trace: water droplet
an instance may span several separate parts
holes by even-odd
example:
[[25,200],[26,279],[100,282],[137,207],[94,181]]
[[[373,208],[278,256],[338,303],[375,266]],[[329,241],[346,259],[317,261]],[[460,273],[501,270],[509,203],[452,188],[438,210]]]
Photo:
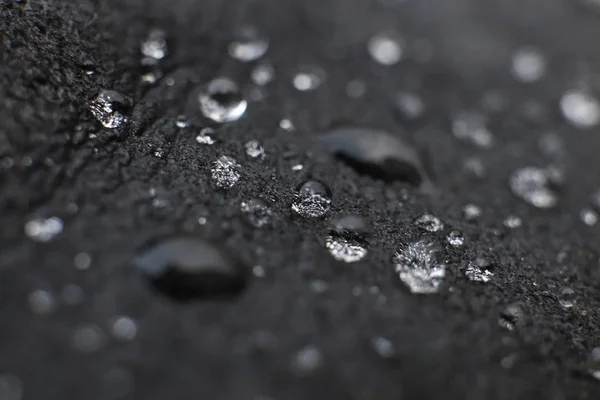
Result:
[[200,144],[209,145],[215,144],[217,140],[215,136],[215,130],[209,127],[203,128],[196,137],[196,142]]
[[189,122],[186,116],[184,115],[179,115],[175,120],[175,124],[178,128],[183,129],[188,127],[189,126]]
[[386,181],[400,180],[418,186],[428,177],[417,149],[408,142],[388,132],[375,129],[363,128],[341,128],[332,130],[320,136],[318,140],[323,149],[335,155],[358,172]]
[[130,99],[123,95],[115,91],[109,90],[103,90],[98,95],[88,106],[89,109],[96,119],[106,128],[112,129],[117,128],[127,121],[126,114],[130,111],[132,104]]
[[84,353],[93,353],[98,351],[104,346],[105,340],[105,334],[95,325],[85,325],[77,328],[72,337],[72,346],[77,350]]
[[199,95],[199,101],[200,109],[204,116],[218,123],[230,122],[235,121],[243,116],[247,108],[247,102],[243,97],[236,83],[227,78],[221,77],[210,81]]
[[403,54],[403,49],[402,45],[398,39],[387,34],[382,33],[374,36],[369,40],[367,48],[370,55],[376,63],[383,65],[388,66],[398,63],[401,59]]
[[265,151],[264,148],[258,140],[249,140],[245,145],[246,154],[250,157],[253,158],[258,158],[263,159],[265,155]]
[[551,180],[547,170],[536,167],[524,167],[513,172],[509,179],[509,185],[513,194],[533,206],[539,208],[550,208],[556,206],[558,202],[557,195],[550,189]]
[[29,304],[33,312],[37,314],[47,314],[51,312],[55,309],[55,303],[54,296],[49,292],[45,290],[36,290],[29,295]]
[[540,80],[546,72],[546,62],[543,53],[537,49],[529,47],[524,47],[519,49],[513,54],[511,71],[513,76],[515,79],[524,83],[531,83]]
[[498,324],[502,327],[510,331],[514,330],[516,326],[522,324],[524,321],[525,313],[519,305],[515,304],[512,304],[507,306],[501,311],[499,321],[498,319]]
[[164,74],[159,66],[159,61],[153,58],[146,57],[141,60],[140,67],[140,81],[145,84],[151,85],[156,83]]
[[297,90],[302,91],[311,91],[317,89],[323,82],[325,77],[324,75],[324,71],[316,68],[304,67],[294,76],[293,81],[293,85]]
[[452,124],[452,130],[455,137],[461,140],[468,141],[477,146],[483,148],[491,148],[495,143],[495,139],[493,134],[486,126],[484,118],[480,115],[470,112],[462,112],[454,120]]
[[588,366],[588,370],[591,375],[595,378],[599,380],[600,380],[600,347],[595,347],[592,351],[589,358]]
[[288,131],[292,131],[294,130],[294,126],[292,122],[288,119],[282,119],[279,124],[280,128],[285,130]]
[[83,289],[79,286],[74,284],[69,284],[64,287],[61,293],[61,296],[65,304],[70,305],[77,305],[82,303],[85,296]]
[[136,321],[131,318],[127,316],[119,316],[114,319],[112,324],[111,329],[112,334],[116,339],[124,341],[131,341],[136,337],[137,333],[137,325]]
[[263,63],[258,65],[251,71],[251,78],[255,84],[262,86],[266,85],[273,81],[275,76],[275,72],[273,66],[267,63]]
[[582,222],[589,226],[593,226],[597,224],[599,219],[599,216],[597,212],[589,208],[585,208],[580,211],[580,218]]
[[255,277],[260,278],[264,278],[266,275],[266,271],[264,267],[260,265],[257,265],[252,268],[252,272]]
[[470,261],[464,273],[467,278],[472,281],[486,283],[490,281],[494,275],[488,268],[492,265],[486,258],[479,257],[474,260]]
[[522,226],[522,221],[520,217],[513,215],[509,215],[504,219],[503,223],[507,228],[514,229],[519,227]]
[[241,176],[241,166],[234,158],[227,156],[221,156],[212,164],[211,175],[213,180],[218,187],[226,189],[230,189],[237,183]]
[[441,220],[437,217],[431,214],[425,214],[415,219],[414,224],[420,228],[429,232],[438,232],[444,229],[444,225]]
[[600,104],[596,98],[586,91],[570,90],[564,93],[560,101],[560,106],[563,116],[575,127],[584,129],[596,126],[600,123]]
[[347,95],[352,98],[359,98],[363,96],[365,94],[366,90],[366,86],[364,82],[359,80],[353,80],[349,82],[348,82],[345,90]]
[[157,60],[163,59],[167,53],[167,45],[166,34],[163,30],[157,29],[152,29],[149,33],[147,37],[142,43],[140,47],[141,53],[145,56]]
[[366,244],[365,242],[359,239],[341,235],[334,234],[326,237],[325,246],[329,252],[336,260],[350,263],[359,261],[365,257],[367,253]]
[[476,158],[467,158],[463,164],[463,169],[470,175],[478,179],[482,179],[486,177],[487,173],[486,167],[480,159]]
[[325,183],[315,180],[308,180],[300,185],[297,189],[297,192],[294,196],[293,202],[291,207],[294,212],[306,218],[317,218],[322,216],[329,211],[332,200],[332,194],[330,189]]
[[571,308],[576,303],[576,299],[575,292],[573,289],[566,287],[568,288],[562,288],[560,291],[559,298],[559,304],[565,308]]
[[21,380],[17,376],[9,374],[0,374],[0,400],[22,400],[23,392],[23,385]]
[[231,258],[231,254],[216,245],[198,238],[183,236],[179,236],[160,241],[143,251],[133,261],[133,266],[143,272],[158,290],[173,298],[181,300],[203,297],[228,296],[239,293],[244,287],[246,281],[242,266],[239,262]]
[[452,230],[448,235],[446,239],[449,244],[454,247],[462,247],[465,241],[463,234],[460,231],[456,230]]
[[256,60],[264,55],[269,47],[269,43],[266,37],[259,32],[255,27],[246,25],[236,31],[234,40],[228,45],[228,51],[230,56],[242,62],[248,62]]
[[85,270],[89,268],[91,264],[92,260],[90,255],[82,252],[75,255],[74,260],[74,264],[77,269],[81,270]]
[[321,294],[324,293],[328,291],[330,287],[329,283],[326,282],[321,280],[315,280],[310,283],[310,288],[312,292]]
[[481,216],[482,213],[481,208],[473,204],[468,204],[464,206],[463,205],[462,212],[465,219],[465,220],[469,221],[473,221],[477,219]]
[[24,231],[27,236],[33,240],[40,242],[47,242],[54,238],[57,235],[63,231],[63,223],[61,219],[57,217],[51,217],[46,219],[35,219],[27,222],[24,227]]
[[293,358],[292,363],[292,368],[297,374],[302,375],[306,375],[311,373],[315,371],[321,367],[323,363],[323,356],[321,352],[318,348],[313,345],[309,345],[297,352]]
[[424,104],[421,98],[417,95],[413,93],[409,92],[399,92],[396,97],[396,104],[398,108],[407,118],[412,119],[417,118],[423,113],[424,109]]
[[378,355],[384,358],[389,358],[393,356],[395,351],[393,343],[389,340],[385,338],[381,337],[373,337],[371,340],[371,345]]
[[425,240],[422,240],[412,243],[398,250],[394,256],[394,267],[401,280],[406,284],[412,293],[421,293],[425,294],[437,292],[445,277],[445,265],[440,256],[439,248],[432,242]]
[[246,218],[250,224],[257,228],[260,228],[270,223],[272,219],[272,211],[266,202],[260,199],[250,199],[250,200],[242,202],[240,207],[241,211],[245,214]]

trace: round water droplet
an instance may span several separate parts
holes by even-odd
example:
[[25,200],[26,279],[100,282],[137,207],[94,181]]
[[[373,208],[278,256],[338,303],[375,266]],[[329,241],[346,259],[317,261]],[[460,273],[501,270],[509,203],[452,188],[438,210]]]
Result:
[[412,144],[388,132],[375,129],[363,128],[341,128],[332,130],[325,134],[319,136],[318,142],[323,149],[335,155],[358,172],[362,174],[366,174],[378,179],[389,181],[399,180],[418,186],[424,181],[429,179],[418,151]]
[[464,272],[465,276],[472,281],[486,283],[490,281],[494,275],[489,269],[492,264],[486,259],[481,257],[474,260],[470,261],[467,267]]
[[477,206],[473,204],[468,204],[464,206],[463,205],[462,212],[465,219],[465,220],[469,221],[473,221],[477,219],[481,216],[482,212],[480,208]]
[[266,36],[262,35],[255,27],[247,25],[237,30],[233,40],[228,47],[228,51],[230,56],[242,62],[248,62],[256,60],[264,55],[269,47],[269,43]]
[[559,297],[559,301],[560,305],[566,308],[572,308],[576,301],[575,291],[573,289],[566,287],[568,288],[562,288],[560,291]]
[[503,223],[507,228],[514,229],[520,227],[522,224],[522,220],[518,216],[510,215],[504,219]]
[[102,90],[95,99],[90,102],[88,108],[98,121],[106,128],[112,129],[117,128],[127,121],[126,115],[129,113],[132,105],[131,100],[125,96],[115,91],[109,90]]
[[200,109],[204,116],[218,123],[230,122],[235,121],[243,116],[247,108],[247,102],[243,97],[236,83],[227,78],[222,77],[215,79],[208,83],[199,96],[199,101]]
[[403,248],[399,249],[394,256],[394,267],[396,272],[412,293],[434,293],[438,291],[445,277],[445,264],[441,258],[439,248],[432,242],[425,240],[421,240],[409,244]]
[[588,362],[588,372],[595,378],[599,380],[600,380],[600,347],[597,347],[592,350]]
[[152,29],[149,33],[146,39],[141,43],[140,49],[143,55],[152,59],[159,60],[165,57],[167,53],[167,45],[166,34],[163,30],[157,29]]
[[304,67],[293,77],[293,85],[297,90],[302,91],[311,91],[317,89],[323,82],[325,78],[325,72],[317,68]]
[[137,325],[136,321],[131,318],[127,316],[119,316],[114,319],[111,328],[112,334],[116,339],[124,341],[131,341],[136,337],[137,333]]
[[290,119],[282,119],[279,124],[280,128],[281,128],[287,131],[292,131],[294,130],[294,126]]
[[536,167],[524,167],[513,172],[509,179],[509,185],[513,194],[533,206],[539,208],[550,208],[556,206],[558,202],[558,196],[550,189],[551,179],[547,170]]
[[333,233],[326,237],[325,247],[336,260],[351,263],[359,261],[367,255],[367,247],[366,242],[357,237],[354,237],[350,235],[342,235]]
[[249,140],[245,145],[246,154],[250,157],[253,158],[258,158],[263,159],[265,155],[265,152],[264,148],[258,140]]
[[33,312],[39,314],[47,314],[51,312],[55,309],[55,303],[54,296],[49,292],[45,290],[36,290],[29,295],[29,304]]
[[228,189],[232,188],[237,183],[241,176],[241,166],[234,158],[227,156],[221,156],[212,164],[211,173],[212,178],[216,185],[221,188]]
[[371,340],[371,345],[378,355],[384,358],[389,358],[393,356],[395,352],[394,346],[392,342],[386,338],[380,337],[373,337]]
[[321,367],[323,363],[323,356],[321,352],[318,348],[313,345],[309,345],[297,352],[293,358],[292,363],[292,368],[294,372],[300,375],[304,375],[309,374],[315,371]]
[[593,226],[597,224],[599,219],[599,216],[597,212],[589,208],[583,208],[580,212],[580,218],[583,223],[589,226]]
[[453,121],[452,126],[452,130],[455,137],[461,140],[468,141],[481,148],[491,148],[495,143],[495,138],[492,132],[487,128],[483,116],[470,112],[462,112]]
[[140,270],[158,290],[175,299],[184,300],[203,297],[230,296],[238,293],[244,288],[246,281],[244,272],[240,263],[231,257],[231,254],[216,245],[198,238],[182,236],[163,240],[142,251],[133,261],[133,266]]
[[262,86],[266,85],[273,81],[275,76],[275,72],[273,66],[267,63],[258,64],[252,71],[251,76],[252,81],[256,84]]
[[57,217],[51,217],[46,219],[35,219],[27,222],[24,227],[24,231],[27,236],[33,240],[40,242],[47,242],[54,238],[57,235],[63,231],[63,223],[61,219]]
[[414,224],[420,228],[429,232],[438,232],[444,229],[444,225],[441,220],[437,217],[431,214],[425,214],[415,219]]
[[596,98],[586,91],[570,90],[564,93],[560,101],[560,106],[563,116],[574,126],[578,128],[590,128],[596,126],[600,123],[600,104]]
[[214,129],[210,128],[211,127],[206,127],[201,130],[199,134],[195,138],[197,143],[207,145],[211,145],[215,143],[216,143],[217,139],[216,138]]
[[184,115],[178,115],[175,120],[175,124],[178,128],[183,129],[188,127],[189,126],[189,122],[186,116]]
[[266,202],[260,199],[250,199],[250,200],[242,202],[240,207],[241,211],[245,214],[246,218],[250,224],[257,228],[260,228],[270,223],[272,219],[273,214],[271,209]]
[[452,230],[448,235],[446,239],[449,244],[454,247],[459,247],[463,246],[465,240],[463,235],[460,231],[456,230]]
[[332,194],[330,189],[325,183],[315,180],[309,180],[300,185],[297,189],[297,192],[294,196],[293,202],[291,207],[294,212],[306,218],[317,218],[322,216],[329,211],[332,200]]
[[85,270],[89,268],[91,264],[92,260],[90,255],[82,252],[75,255],[74,260],[74,264],[77,269],[81,270]]
[[367,48],[370,55],[375,62],[382,65],[389,66],[397,63],[401,60],[403,53],[403,48],[400,40],[387,34],[377,34],[369,40]]
[[396,97],[396,104],[398,108],[407,118],[412,119],[417,118],[423,113],[424,109],[424,104],[421,98],[417,95],[413,93],[409,92],[399,92]]
[[543,53],[537,49],[529,47],[524,47],[519,49],[513,54],[511,71],[513,76],[515,79],[524,83],[531,83],[540,80],[546,72],[546,62]]

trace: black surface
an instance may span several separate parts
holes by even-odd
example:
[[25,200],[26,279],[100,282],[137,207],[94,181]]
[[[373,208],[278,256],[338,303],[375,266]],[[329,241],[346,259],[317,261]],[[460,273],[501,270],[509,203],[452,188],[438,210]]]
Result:
[[[0,176],[0,371],[21,378],[25,399],[116,399],[114,378],[128,373],[132,380],[124,399],[252,399],[261,394],[276,399],[600,399],[600,383],[585,372],[586,357],[600,342],[600,280],[598,228],[585,226],[577,216],[600,184],[600,130],[575,130],[561,117],[557,102],[562,92],[583,80],[597,88],[599,15],[567,0],[456,0],[406,1],[392,7],[360,0],[254,1],[231,0],[97,1],[29,0],[26,5],[0,0]],[[162,235],[183,231],[219,241],[249,265],[264,265],[267,277],[253,280],[237,300],[180,304],[158,295],[126,267],[140,245]],[[403,128],[429,153],[438,191],[426,195],[401,182],[384,183],[359,174],[334,158],[304,152],[314,134],[340,122],[391,130]],[[194,143],[197,131],[208,124],[197,109],[198,87],[219,75],[227,75],[247,89],[252,65],[232,60],[225,51],[235,28],[244,22],[254,23],[271,38],[266,58],[275,66],[276,80],[266,88],[264,102],[251,102],[243,119],[216,128],[220,142],[210,147]],[[398,245],[425,235],[443,244],[444,234],[423,235],[411,222],[426,210],[443,219],[447,230],[460,229],[467,237],[463,250],[445,248],[449,265],[443,290],[438,295],[414,296],[394,277],[391,258]],[[326,181],[334,192],[330,218],[350,213],[362,214],[373,222],[369,256],[359,263],[336,263],[323,247],[329,221],[310,221],[291,214],[292,189],[309,176]],[[507,176],[518,167],[550,163],[536,145],[541,134],[555,131],[565,142],[566,180],[557,209],[535,210],[510,194]],[[450,132],[452,114],[465,109],[482,110],[482,98],[494,89],[508,98],[508,110],[490,114],[490,127],[498,139],[495,147],[485,151],[455,139]],[[138,321],[138,336],[126,344],[109,338],[100,351],[86,355],[71,348],[74,329],[90,322],[106,331],[114,315],[129,315]],[[102,130],[86,106],[102,89],[113,89],[135,100],[129,126],[115,131]],[[139,83],[141,41],[155,25],[167,31],[170,47],[162,79],[152,89]],[[514,81],[509,72],[510,54],[521,45],[537,45],[547,56],[548,72],[540,82],[528,86]],[[375,32],[394,28],[406,39],[406,59],[392,68],[375,64],[366,53],[366,40]],[[51,315],[34,315],[28,304],[29,293],[40,288],[56,293],[73,282],[85,289],[85,301],[79,306],[60,305]],[[277,217],[271,228],[255,229],[243,223],[238,204],[254,196],[271,200]],[[210,163],[223,154],[235,157],[243,166],[242,180],[229,191],[218,190],[210,180]],[[63,232],[47,244],[34,243],[23,234],[24,222],[35,216],[60,216],[66,224]],[[399,89],[417,91],[426,103],[426,115],[415,121],[406,121],[393,109],[393,96]],[[312,343],[323,351],[323,368],[302,378],[294,375],[290,360],[297,351]],[[314,92],[300,93],[291,86],[291,78],[300,65],[321,66],[327,73],[326,83]],[[494,262],[494,280],[486,285],[468,281],[459,268],[482,254]],[[500,327],[497,320],[507,304],[520,303],[527,318],[512,333]],[[470,156],[480,156],[489,172],[483,180],[473,180],[462,170],[462,162]],[[397,356],[386,360],[377,355],[368,343],[376,335],[393,341]],[[263,162],[245,157],[243,144],[251,139],[260,139],[268,152]],[[419,39],[431,40],[434,57],[426,64],[412,60]],[[361,78],[368,87],[365,96],[353,100],[343,92],[347,81]],[[558,291],[567,285],[577,292],[577,306],[566,310],[558,304]],[[476,222],[464,222],[460,208],[468,202],[479,205],[484,213]],[[72,261],[78,252],[89,252],[93,260],[89,271],[78,271]],[[523,227],[507,231],[500,221],[511,213],[523,217]],[[330,283],[329,292],[315,294],[308,285],[316,278]],[[186,114],[195,126],[179,130],[173,122],[178,114]],[[278,128],[281,118],[290,118],[297,128],[291,133]],[[167,205],[153,208],[150,188]],[[257,332],[268,332],[269,344],[256,344]],[[512,368],[501,367],[501,359],[516,354]],[[305,166],[299,173],[290,169],[298,160]],[[95,74],[86,75],[91,61]]]

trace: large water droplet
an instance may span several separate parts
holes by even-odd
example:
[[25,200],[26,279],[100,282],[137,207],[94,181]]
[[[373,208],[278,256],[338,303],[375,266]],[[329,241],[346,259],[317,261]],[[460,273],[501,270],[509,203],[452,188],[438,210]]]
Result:
[[246,25],[236,31],[234,40],[228,45],[228,51],[230,56],[242,62],[248,62],[256,60],[264,55],[269,47],[269,43],[266,37],[259,32],[255,27]]
[[330,189],[325,183],[315,180],[309,180],[300,185],[297,189],[297,192],[294,196],[293,202],[291,207],[294,212],[306,218],[317,218],[322,216],[329,211],[332,200],[332,194]]
[[485,283],[489,282],[492,278],[494,274],[488,269],[492,265],[486,258],[479,257],[469,262],[464,272],[465,276],[472,281]]
[[243,116],[247,108],[247,103],[238,87],[238,85],[229,78],[220,77],[209,82],[199,95],[199,101],[200,109],[204,116],[216,122],[220,123],[236,121]]
[[489,148],[493,146],[495,142],[495,138],[491,131],[487,128],[484,117],[478,114],[470,112],[462,112],[453,120],[452,129],[453,133],[458,139],[468,141],[477,146],[483,148]]
[[524,167],[513,172],[509,179],[509,185],[513,194],[529,204],[539,208],[550,208],[555,206],[558,202],[558,197],[551,188],[552,180],[548,170],[536,167]]
[[183,300],[202,297],[230,296],[241,291],[246,283],[246,276],[240,263],[232,258],[230,253],[214,244],[198,238],[197,237],[175,237],[163,240],[146,249],[133,260],[133,266],[145,274],[150,281],[157,289],[171,297]]
[[126,115],[129,113],[132,104],[130,99],[123,95],[115,91],[109,90],[102,90],[95,99],[91,101],[88,107],[91,112],[100,123],[105,127],[111,129],[117,128],[127,121]]
[[327,151],[334,154],[361,174],[366,174],[378,179],[388,181],[399,180],[418,186],[428,177],[417,149],[408,142],[398,136],[382,130],[363,128],[342,128],[332,130],[320,136],[318,140],[321,146]]
[[367,253],[367,238],[369,234],[369,223],[363,218],[359,216],[349,215],[337,219],[332,223],[330,232],[326,239],[325,246],[333,257],[337,260],[349,263],[355,262],[364,258]]
[[234,158],[227,156],[221,156],[212,164],[211,173],[212,178],[217,186],[225,189],[229,189],[235,185],[241,176],[241,166]]
[[590,128],[596,126],[600,123],[600,104],[596,98],[586,91],[574,90],[570,90],[564,93],[560,101],[560,107],[564,117],[574,126],[578,128]]
[[409,244],[403,248],[399,249],[396,253],[393,260],[395,269],[400,278],[408,287],[412,293],[433,293],[437,292],[445,277],[445,264],[441,258],[439,248],[432,242],[425,240],[421,240]]
[[389,66],[397,63],[401,60],[403,53],[403,48],[399,39],[390,35],[381,33],[374,36],[369,40],[367,47],[369,53],[373,59],[373,60],[382,65]]
[[24,227],[24,231],[27,236],[33,240],[40,242],[47,242],[54,238],[57,235],[63,231],[63,221],[57,217],[51,217],[46,219],[35,219],[27,222]]
[[149,33],[146,39],[142,43],[140,47],[142,54],[147,57],[159,60],[165,57],[167,53],[167,45],[166,34],[163,30],[157,29],[152,29]]
[[420,228],[429,232],[438,232],[444,229],[444,225],[441,220],[437,217],[431,214],[424,214],[414,220],[414,224]]
[[519,49],[513,54],[511,71],[515,79],[524,83],[531,83],[537,81],[542,78],[546,70],[546,64],[543,53],[537,49],[529,47],[524,47]]
[[250,224],[257,228],[260,228],[270,223],[272,218],[272,211],[268,204],[264,201],[260,199],[250,199],[250,200],[242,202],[240,207],[241,211],[245,214],[247,219]]

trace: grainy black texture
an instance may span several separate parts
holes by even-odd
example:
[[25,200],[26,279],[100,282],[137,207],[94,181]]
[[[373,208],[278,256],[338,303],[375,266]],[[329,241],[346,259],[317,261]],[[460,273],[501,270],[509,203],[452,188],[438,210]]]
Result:
[[[252,399],[259,394],[277,399],[599,399],[600,384],[586,373],[583,362],[593,347],[600,345],[600,304],[599,229],[583,225],[576,216],[600,182],[600,130],[578,131],[566,124],[556,106],[562,91],[583,79],[596,86],[599,61],[600,16],[570,0],[454,0],[406,1],[392,7],[361,0],[254,1],[236,0],[91,1],[33,0],[22,6],[11,0],[0,0],[0,158],[6,160],[0,170],[0,373],[16,374],[23,382],[24,399],[115,399],[115,367],[130,372],[134,382],[125,399]],[[145,241],[182,231],[219,241],[248,264],[265,266],[267,277],[253,280],[245,292],[234,301],[176,303],[155,294],[126,265]],[[333,158],[302,150],[312,142],[312,135],[338,123],[406,130],[429,153],[438,191],[427,195],[399,182],[385,183],[359,174]],[[251,102],[245,118],[216,128],[220,143],[203,147],[193,141],[198,128],[208,125],[197,108],[198,86],[225,74],[247,89],[251,66],[229,58],[226,48],[235,28],[246,21],[254,24],[272,40],[267,56],[277,72],[263,102]],[[410,222],[425,210],[439,216],[448,227],[463,230],[467,241],[464,250],[445,248],[450,265],[443,290],[438,295],[414,296],[392,276],[391,257],[398,245],[423,235]],[[329,221],[307,221],[290,213],[293,189],[308,176],[328,182],[334,192],[330,218],[353,212],[368,217],[373,223],[370,254],[352,266],[335,262],[322,245]],[[537,146],[538,137],[554,130],[565,141],[567,176],[559,208],[547,211],[533,209],[511,195],[505,182],[515,167],[548,164]],[[463,109],[480,109],[483,96],[497,89],[509,99],[508,110],[489,116],[498,144],[488,151],[457,141],[450,133],[450,116]],[[126,344],[110,339],[99,352],[87,356],[72,349],[70,340],[76,327],[89,322],[106,329],[112,316],[126,314],[139,321],[138,337]],[[114,132],[102,129],[85,106],[102,89],[114,89],[134,99],[130,125]],[[139,44],[151,27],[162,27],[169,36],[170,55],[163,61],[165,75],[154,88],[141,85]],[[509,73],[510,54],[521,45],[537,45],[548,57],[549,71],[542,81],[528,86],[514,82]],[[395,28],[407,41],[406,60],[390,68],[375,64],[366,53],[366,41],[373,32]],[[56,293],[73,282],[85,289],[85,301],[79,306],[61,305],[49,316],[32,315],[27,302],[29,292],[42,288]],[[257,230],[244,223],[238,210],[241,200],[262,196],[272,202],[277,218],[271,227]],[[210,180],[210,163],[223,154],[236,157],[244,167],[241,180],[230,192],[217,189]],[[48,244],[35,243],[25,237],[22,227],[29,217],[54,215],[64,219],[65,230]],[[323,350],[324,366],[312,375],[297,378],[290,367],[291,355],[309,343]],[[402,88],[419,92],[428,107],[425,116],[406,122],[393,108],[393,95]],[[327,71],[327,82],[315,92],[299,93],[290,83],[298,66],[315,64]],[[495,263],[493,283],[485,285],[467,281],[459,267],[484,254]],[[519,302],[528,317],[513,333],[504,330],[496,323],[503,307]],[[481,181],[469,179],[460,166],[472,154],[483,158],[489,175]],[[368,345],[372,336],[388,337],[395,345],[397,357],[384,361]],[[242,145],[249,139],[261,139],[268,154],[264,161],[246,158]],[[433,60],[421,64],[411,59],[420,38],[433,44]],[[567,285],[577,292],[578,306],[566,311],[557,301],[558,290]],[[343,90],[350,79],[364,79],[368,92],[360,99],[350,99]],[[477,222],[464,222],[460,208],[469,201],[481,206],[484,214]],[[73,256],[84,250],[94,257],[89,272],[73,268]],[[513,231],[502,228],[501,219],[512,213],[522,216],[525,225]],[[330,291],[319,295],[308,289],[313,278],[330,282]],[[251,345],[258,330],[275,337],[268,346]],[[195,127],[177,129],[173,120],[183,112]],[[290,118],[297,128],[293,133],[277,128],[281,118]],[[166,205],[156,209],[149,194],[151,187]],[[500,359],[517,354],[513,368],[502,368]],[[289,169],[297,159],[306,166],[300,173]],[[364,288],[360,297],[352,294],[354,287]],[[377,286],[382,295],[371,294],[370,286]],[[85,75],[91,61],[96,73]],[[442,244],[444,235],[429,235]],[[282,155],[297,152],[293,161]]]

